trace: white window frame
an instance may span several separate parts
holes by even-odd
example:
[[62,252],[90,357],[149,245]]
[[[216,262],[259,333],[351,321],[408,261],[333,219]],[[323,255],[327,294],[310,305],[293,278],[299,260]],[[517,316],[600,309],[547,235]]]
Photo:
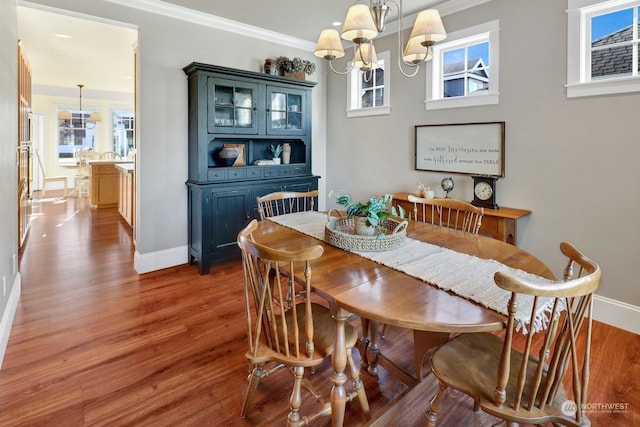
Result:
[[[112,141],[109,143],[113,145],[110,149],[117,152],[123,156],[123,158],[129,158],[129,152],[135,149],[135,112],[133,107],[124,107],[120,108],[114,107],[109,107],[109,118],[111,127]],[[126,131],[132,131],[133,137],[133,147],[125,149],[127,152],[123,154],[119,151],[115,145],[116,143],[116,136],[115,134],[117,129],[124,133],[126,136]],[[132,119],[133,128],[118,129],[116,124],[113,119],[114,115],[118,113],[130,113],[130,116]]]
[[[433,48],[433,56],[430,73],[427,73],[426,96],[425,106],[427,110],[431,110],[497,104],[499,103],[499,19],[448,34],[446,42],[437,43]],[[443,56],[445,51],[466,47],[484,42],[489,42],[489,90],[469,94],[464,96],[444,98],[442,94],[444,81],[443,72]],[[428,83],[431,77],[431,84]]]
[[[566,86],[568,98],[590,96],[609,95],[614,94],[636,92],[640,91],[640,76],[628,76],[605,79],[591,80],[591,18],[596,15],[613,12],[620,9],[637,8],[640,4],[640,0],[569,0],[567,14],[567,82]],[[637,54],[640,46],[636,46],[634,50],[634,67],[637,63]]]
[[[92,112],[98,111],[97,106],[87,105],[81,110],[74,106],[69,105],[55,104],[56,132],[56,139],[55,137],[56,145],[56,157],[58,165],[66,165],[75,164],[77,160],[75,156],[60,158],[60,132],[62,128],[70,128],[68,127],[61,126],[60,122],[57,118],[60,112],[64,110],[72,112],[72,114],[77,114],[82,111],[87,115]],[[87,132],[91,132],[93,139],[92,150],[96,150],[99,143],[99,138],[96,124],[90,127],[78,128],[76,129],[83,129]],[[72,153],[75,153],[75,145],[73,145]]]
[[391,67],[390,62],[390,51],[377,53],[378,64],[382,63],[384,71],[384,102],[382,106],[372,107],[362,107],[361,102],[360,83],[362,80],[363,71],[355,68],[349,72],[347,80],[347,107],[346,111],[347,117],[358,117],[390,114],[390,80],[391,82],[390,71]]

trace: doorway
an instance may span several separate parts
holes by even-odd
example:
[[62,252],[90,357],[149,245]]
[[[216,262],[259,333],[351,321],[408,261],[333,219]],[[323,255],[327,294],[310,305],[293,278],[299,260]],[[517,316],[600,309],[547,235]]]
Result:
[[[91,123],[92,142],[96,152],[124,151],[134,162],[135,140],[123,150],[122,141],[122,123],[114,117],[113,111],[135,112],[136,71],[135,66],[138,32],[134,26],[35,4],[17,5],[18,37],[30,63],[32,94],[32,131],[31,146],[38,149],[47,175],[66,176],[71,191],[68,197],[73,197],[74,178],[77,173],[77,164],[74,160],[76,137],[81,137],[83,131],[71,120],[65,123],[60,112],[90,116],[95,111],[102,118]],[[33,189],[42,189],[38,182],[39,176],[35,174]],[[70,138],[63,138],[63,132],[69,133],[70,127],[73,131]],[[57,189],[47,185],[47,191]],[[131,121],[135,122],[135,117],[130,117]]]

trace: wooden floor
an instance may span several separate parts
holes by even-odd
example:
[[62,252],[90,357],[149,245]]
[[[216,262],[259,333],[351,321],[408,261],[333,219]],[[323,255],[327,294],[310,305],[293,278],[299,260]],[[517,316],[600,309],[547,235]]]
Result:
[[[26,245],[21,256],[22,292],[0,375],[0,426],[216,426],[283,425],[292,377],[283,369],[261,384],[248,420],[239,419],[248,370],[244,357],[246,337],[243,309],[240,261],[215,266],[209,275],[199,276],[197,267],[186,265],[138,276],[133,269],[132,231],[119,216],[116,209],[89,210],[84,199],[49,199],[34,202],[34,214]],[[640,426],[640,337],[599,323],[594,331],[589,402],[600,404],[621,404],[627,408],[619,413],[600,407],[588,410],[594,426]],[[470,399],[452,392],[444,404],[441,426],[489,426],[496,420],[482,413],[473,413]],[[374,416],[381,416],[384,407],[406,389],[382,368],[379,378],[362,373]],[[399,417],[374,423],[378,425],[419,426],[436,385],[431,381],[423,383],[412,401],[406,402]],[[382,343],[384,351],[412,371],[411,338],[407,332],[394,328]],[[329,391],[331,366],[326,363],[311,379],[324,391]],[[347,408],[347,425],[365,425],[357,403]],[[329,425],[328,418],[313,425]]]

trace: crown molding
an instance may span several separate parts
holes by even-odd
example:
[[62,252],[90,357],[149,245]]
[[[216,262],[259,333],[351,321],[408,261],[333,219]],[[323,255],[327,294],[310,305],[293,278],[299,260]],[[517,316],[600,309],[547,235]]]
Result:
[[107,2],[123,6],[137,9],[204,26],[258,39],[313,52],[315,48],[315,43],[243,23],[198,11],[181,6],[172,4],[158,0],[104,0]]
[[480,5],[486,3],[490,2],[492,0],[449,0],[439,5],[438,9],[442,17],[451,14]]

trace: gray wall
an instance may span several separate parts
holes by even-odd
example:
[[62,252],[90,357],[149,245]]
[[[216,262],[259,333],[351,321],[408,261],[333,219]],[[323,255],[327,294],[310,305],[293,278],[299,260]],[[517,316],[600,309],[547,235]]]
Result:
[[[640,176],[637,172],[637,160],[640,156],[640,144],[637,121],[640,102],[639,94],[566,99],[566,1],[494,0],[485,4],[444,18],[445,27],[451,32],[496,19],[500,19],[500,105],[428,111],[424,110],[425,86],[425,70],[412,79],[402,77],[394,63],[391,70],[391,115],[366,118],[345,118],[345,76],[328,75],[327,150],[327,189],[342,189],[361,199],[374,193],[414,191],[419,180],[435,188],[437,196],[443,194],[439,182],[446,175],[414,171],[414,125],[495,121],[506,121],[506,176],[497,183],[499,205],[533,210],[533,215],[518,222],[519,245],[540,258],[560,274],[564,265],[557,245],[564,240],[570,241],[601,265],[603,277],[599,295],[640,306],[640,292],[635,267],[639,260],[640,224],[635,214],[640,210]],[[463,175],[452,175],[456,185],[451,197],[472,200],[471,178]],[[375,43],[378,51],[392,50],[392,62],[396,61],[396,38],[388,37]]]
[[[18,234],[17,177],[16,151],[18,134],[17,127],[17,35],[16,27],[17,23],[15,0],[0,0],[0,59],[0,116],[0,194],[2,198],[0,205],[0,320],[3,316],[8,299],[17,276],[13,266],[13,256],[17,257]],[[6,283],[6,294],[2,296],[2,281],[3,277]]]

